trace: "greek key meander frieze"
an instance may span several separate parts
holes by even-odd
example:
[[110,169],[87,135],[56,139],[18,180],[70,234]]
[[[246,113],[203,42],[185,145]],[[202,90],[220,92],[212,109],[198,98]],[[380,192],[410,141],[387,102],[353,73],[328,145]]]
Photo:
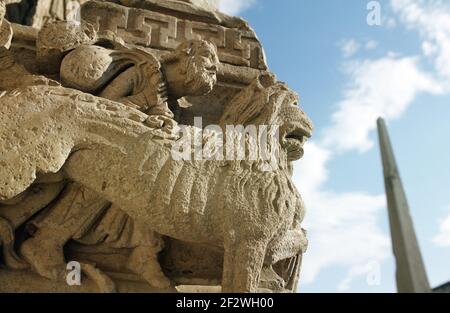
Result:
[[139,46],[162,50],[173,50],[184,40],[201,39],[213,42],[218,48],[219,61],[233,65],[244,66],[259,69],[266,69],[263,50],[252,31],[243,31],[224,27],[220,25],[212,25],[201,22],[185,20],[172,16],[150,11],[109,4],[109,15],[98,14],[104,9],[98,4],[93,5],[88,4],[82,8],[82,18],[96,27],[98,31],[112,31],[129,43]]

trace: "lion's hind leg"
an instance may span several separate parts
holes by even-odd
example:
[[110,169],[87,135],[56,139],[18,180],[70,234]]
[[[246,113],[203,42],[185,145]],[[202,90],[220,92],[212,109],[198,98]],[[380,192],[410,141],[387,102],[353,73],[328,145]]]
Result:
[[158,251],[151,247],[143,246],[138,247],[134,248],[128,259],[127,268],[136,274],[140,276],[151,285],[151,286],[161,290],[165,290],[169,289],[172,285],[171,281],[166,277],[161,268],[160,264],[158,260]]

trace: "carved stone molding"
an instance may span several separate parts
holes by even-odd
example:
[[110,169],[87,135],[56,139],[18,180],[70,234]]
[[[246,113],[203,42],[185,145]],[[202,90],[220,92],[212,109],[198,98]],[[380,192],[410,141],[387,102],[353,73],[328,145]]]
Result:
[[127,42],[140,46],[161,50],[172,50],[181,42],[185,40],[202,39],[210,41],[217,45],[220,61],[233,65],[244,66],[263,70],[267,68],[263,49],[254,32],[250,29],[229,28],[218,24],[214,24],[182,18],[171,12],[164,14],[143,9],[96,1],[92,1],[85,4],[82,8],[82,19],[94,25],[98,31],[112,31]]

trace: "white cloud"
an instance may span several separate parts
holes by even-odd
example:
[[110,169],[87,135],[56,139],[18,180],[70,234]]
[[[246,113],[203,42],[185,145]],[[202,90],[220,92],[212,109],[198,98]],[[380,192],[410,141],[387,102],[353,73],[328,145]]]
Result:
[[351,290],[351,284],[354,279],[360,276],[366,276],[366,283],[370,286],[378,286],[381,284],[381,280],[382,262],[385,258],[378,258],[378,260],[370,261],[370,262],[360,266],[355,266],[350,268],[345,279],[341,280],[341,281],[338,285],[338,290],[341,292],[346,292]]
[[294,178],[297,185],[302,187],[302,194],[308,194],[313,193],[320,189],[327,180],[328,176],[326,165],[331,156],[331,152],[329,150],[325,149],[313,142],[307,142],[304,149],[307,152],[303,158],[296,165]]
[[340,48],[343,55],[343,56],[347,58],[352,56],[358,52],[360,50],[361,46],[356,40],[352,39],[346,39],[339,43]]
[[[323,270],[330,267],[343,269],[343,278],[336,287],[340,291],[349,290],[354,279],[368,274],[391,255],[389,235],[382,230],[379,224],[381,217],[386,215],[385,196],[356,191],[335,192],[327,188],[329,162],[338,154],[355,150],[362,152],[371,149],[374,145],[369,136],[376,126],[376,119],[381,116],[388,120],[399,118],[421,93],[438,94],[450,93],[450,5],[437,0],[424,1],[418,0],[391,0],[392,9],[397,16],[388,18],[385,22],[387,28],[397,27],[401,23],[420,34],[423,56],[405,56],[396,52],[388,51],[383,58],[347,61],[345,67],[350,81],[344,90],[342,99],[338,102],[329,127],[325,129],[317,141],[307,144],[305,157],[295,168],[294,179],[304,197],[308,210],[304,224],[308,230],[310,246],[304,261],[302,272],[302,280],[304,284],[312,283]],[[362,44],[352,39],[341,42],[340,46],[344,56],[350,58],[362,49],[369,50],[377,48],[377,42],[368,41]],[[450,247],[450,215],[440,222],[439,233],[432,239],[436,245]],[[430,73],[423,70],[419,65],[423,58],[429,58],[434,63],[435,71]]]
[[406,57],[387,56],[381,59],[350,62],[347,67],[350,83],[332,118],[332,124],[325,130],[324,135],[320,141],[308,144],[305,148],[306,153],[304,158],[296,168],[293,179],[300,188],[308,208],[304,225],[308,229],[310,248],[304,261],[302,281],[306,284],[311,283],[324,268],[337,267],[344,268],[342,281],[337,286],[339,291],[349,290],[353,279],[370,274],[370,264],[380,264],[391,255],[389,235],[384,232],[379,225],[382,216],[386,214],[385,195],[372,195],[365,192],[353,191],[338,193],[328,189],[326,185],[328,178],[328,162],[339,153],[356,149],[362,151],[369,149],[373,144],[369,138],[369,132],[375,128],[376,117],[383,116],[390,119],[399,117],[412,102],[420,91],[439,92],[432,79],[418,68],[416,58]]
[[218,6],[220,11],[227,14],[235,16],[236,15],[238,15],[252,6],[256,3],[256,0],[219,0],[219,4]]
[[[302,279],[304,283],[312,282],[322,269],[332,266],[341,266],[348,269],[342,280],[348,280],[354,269],[363,267],[369,263],[383,261],[390,255],[389,242],[389,237],[378,227],[380,215],[385,213],[385,200],[384,195],[374,196],[365,193],[351,192],[342,194],[324,191],[320,191],[313,193],[305,194],[305,200],[309,205],[308,216],[305,222],[311,244],[304,262]],[[350,280],[356,277],[352,276]]]
[[[345,291],[349,289],[353,280],[370,273],[374,264],[381,265],[391,254],[389,235],[384,232],[379,225],[381,217],[386,215],[385,196],[356,191],[338,193],[328,189],[326,183],[328,179],[328,162],[338,154],[355,150],[362,152],[371,149],[374,144],[370,138],[370,133],[376,128],[376,119],[381,116],[389,120],[400,117],[420,93],[438,94],[444,92],[443,88],[436,77],[422,70],[419,65],[420,56],[406,56],[390,51],[383,57],[378,59],[355,60],[347,62],[345,67],[350,81],[344,90],[342,99],[338,102],[330,126],[326,128],[317,142],[307,145],[305,157],[295,169],[294,178],[304,197],[308,210],[304,224],[308,231],[310,242],[310,247],[304,260],[302,279],[305,284],[312,283],[323,269],[333,267],[343,268],[343,278],[337,286],[338,290]],[[370,50],[377,48],[377,42],[368,41],[364,44],[359,44],[355,39],[342,41],[340,47],[345,57],[353,56],[361,49]],[[437,45],[433,37],[427,36],[427,43],[422,45],[428,55],[439,54],[444,44]],[[441,232],[434,240],[440,244],[448,244],[448,232],[450,217],[441,224]],[[391,18],[393,28],[397,19]],[[400,2],[405,0],[391,0]]]
[[364,43],[361,43],[354,39],[346,39],[339,42],[338,45],[340,49],[342,54],[345,58],[349,58],[353,56],[358,53],[361,49],[368,50],[372,50],[376,48],[377,48],[378,44],[379,43],[374,40],[368,40]]
[[370,40],[366,42],[365,47],[366,50],[372,50],[376,48],[377,48],[378,44],[379,43],[374,40]]
[[445,218],[440,221],[439,226],[439,233],[433,238],[433,242],[437,245],[441,247],[450,247],[450,212],[449,215]]
[[426,1],[408,0],[391,0],[391,4],[394,12],[398,14],[405,26],[418,32],[423,40],[422,46],[425,55],[433,60],[436,72],[450,81],[450,5],[447,1],[431,0]]
[[[391,255],[389,235],[384,232],[379,225],[381,217],[386,214],[385,195],[372,195],[365,192],[353,191],[338,193],[328,189],[326,185],[328,178],[328,163],[336,154],[353,150],[366,151],[373,146],[368,134],[376,127],[376,119],[380,116],[390,119],[399,117],[406,109],[420,92],[438,93],[440,89],[432,78],[418,68],[418,59],[414,57],[401,57],[393,53],[389,53],[381,59],[348,62],[346,68],[349,79],[349,83],[344,92],[342,100],[338,102],[335,112],[332,116],[332,122],[318,142],[309,144],[305,147],[306,155],[294,171],[294,180],[300,188],[308,208],[304,225],[308,230],[310,247],[305,258],[302,273],[302,281],[306,284],[313,282],[323,269],[331,267],[343,268],[343,277],[337,287],[339,291],[349,290],[354,279],[370,274],[371,264],[380,264]],[[344,55],[353,55],[356,51],[357,42],[351,40],[343,45]],[[376,42],[368,41],[362,48],[371,49],[376,48]]]
[[417,58],[411,57],[400,58],[393,56],[388,56],[375,60],[356,61],[347,64],[347,70],[350,76],[350,83],[344,92],[344,96],[337,106],[337,110],[332,117],[332,125],[325,130],[323,139],[325,145],[341,152],[353,149],[357,149],[362,152],[372,148],[373,144],[369,137],[370,132],[376,127],[375,121],[379,116],[391,119],[398,118],[414,100],[418,93],[423,92],[437,93],[441,91],[439,84],[428,75],[420,70],[417,64]]
[[[369,137],[370,132],[375,128],[375,119],[380,116],[390,120],[400,117],[420,92],[436,94],[450,91],[450,5],[438,0],[421,1],[417,0],[391,0],[391,5],[399,20],[409,28],[418,31],[423,40],[421,44],[423,55],[430,58],[434,62],[436,71],[431,74],[424,72],[418,65],[420,57],[401,57],[398,53],[390,52],[383,58],[375,60],[367,60],[348,63],[346,68],[350,76],[350,83],[344,91],[344,97],[338,104],[338,109],[332,116],[333,123],[324,133],[324,145],[340,151],[356,149],[362,152],[369,150],[374,144]],[[361,49],[362,45],[353,39],[342,41],[340,46],[345,57],[351,57]],[[367,50],[374,49],[378,44],[374,41],[368,41],[363,47]]]
[[308,235],[310,243],[310,247],[304,260],[302,271],[302,283],[307,284],[313,282],[321,270],[333,266],[340,266],[348,268],[348,272],[344,272],[341,286],[348,286],[354,278],[367,273],[367,265],[376,262],[381,262],[389,256],[389,239],[377,225],[381,214],[385,213],[385,199],[383,195],[374,196],[360,192],[338,193],[327,190],[324,185],[328,179],[327,170],[327,163],[332,157],[332,152],[313,142],[306,145],[305,149],[306,153],[304,158],[296,167],[294,173],[294,181],[299,187],[307,205],[307,213],[304,225],[308,230]]
[[[444,92],[450,93],[450,5],[447,1],[433,0],[424,1],[416,0],[391,0],[391,5],[394,11],[398,14],[401,21],[408,28],[417,31],[422,41],[421,46],[423,55],[431,60],[434,65],[436,78],[443,82],[445,88]],[[443,247],[450,247],[450,214],[446,217],[439,221],[439,233],[433,238],[433,242],[437,245]]]
[[395,18],[389,17],[383,20],[383,25],[389,29],[391,29],[396,28],[397,24],[397,20],[396,22]]

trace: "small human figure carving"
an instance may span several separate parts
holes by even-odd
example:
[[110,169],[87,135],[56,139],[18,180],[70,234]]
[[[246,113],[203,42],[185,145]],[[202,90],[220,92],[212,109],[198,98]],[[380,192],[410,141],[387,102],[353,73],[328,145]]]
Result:
[[39,33],[37,40],[37,60],[42,66],[41,70],[47,74],[59,75],[61,81],[64,86],[122,103],[139,110],[149,115],[155,115],[159,117],[161,123],[167,122],[172,123],[173,113],[179,109],[178,102],[183,97],[208,95],[217,83],[217,75],[220,63],[217,48],[213,43],[200,39],[182,41],[174,51],[156,55],[148,50],[127,46],[120,37],[110,31],[98,32],[88,23],[83,22],[79,25],[73,22],[58,22],[46,24]]
[[[218,60],[216,46],[204,40],[191,40],[184,42],[174,51],[162,57],[162,62],[152,55],[138,49],[128,50],[124,48],[119,50],[112,50],[93,45],[80,47],[69,53],[63,60],[61,66],[61,78],[66,85],[86,92],[97,93],[101,97],[123,103],[140,110],[150,115],[164,115],[168,117],[174,117],[168,107],[176,108],[177,100],[187,96],[201,96],[211,92],[217,81]],[[91,62],[78,62],[82,59]]]

